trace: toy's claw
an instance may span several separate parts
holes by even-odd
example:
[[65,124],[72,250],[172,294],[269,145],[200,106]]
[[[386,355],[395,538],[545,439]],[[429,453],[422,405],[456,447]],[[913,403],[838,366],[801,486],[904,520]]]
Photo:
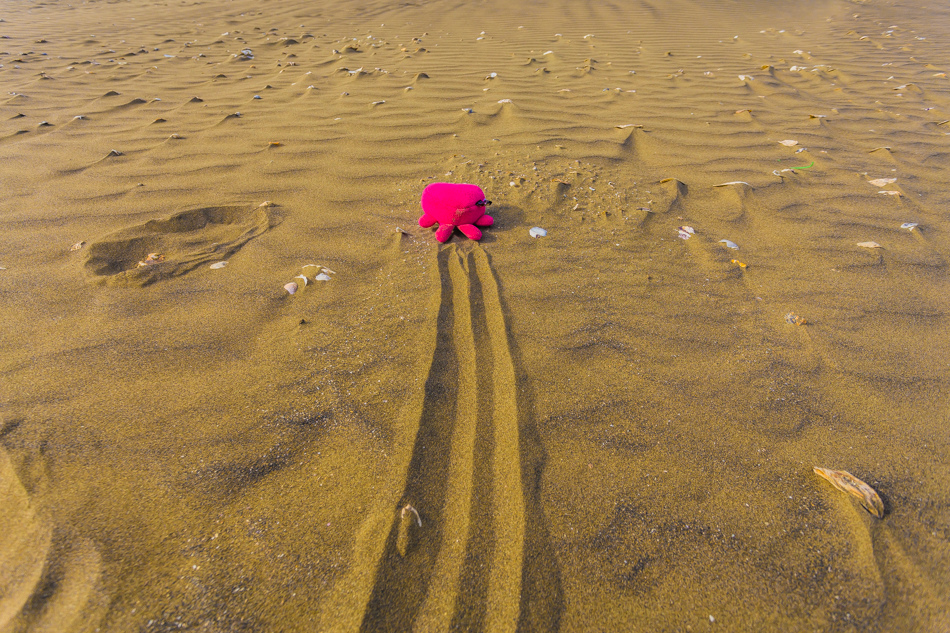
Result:
[[473,224],[464,224],[457,227],[462,233],[468,237],[473,240],[479,240],[482,235],[481,231]]
[[493,217],[487,215],[483,215],[475,221],[475,225],[485,227],[493,225]]
[[451,236],[454,230],[455,226],[450,224],[440,224],[440,225],[435,234],[436,239],[440,242],[446,242]]
[[436,221],[436,219],[426,214],[422,215],[419,220],[419,225],[424,228],[431,227]]

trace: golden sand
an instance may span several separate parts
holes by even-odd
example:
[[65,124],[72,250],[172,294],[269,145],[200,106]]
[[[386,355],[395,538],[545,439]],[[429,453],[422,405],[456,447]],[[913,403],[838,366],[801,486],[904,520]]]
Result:
[[[772,2],[529,2],[152,2],[5,2],[0,10],[0,631],[915,631],[950,631],[950,487],[948,412],[950,13],[942,4],[900,0]],[[434,181],[473,182],[485,189],[495,221],[478,244],[457,234],[444,246],[417,224],[421,189]],[[814,474],[813,467],[847,471],[883,498],[882,520]]]

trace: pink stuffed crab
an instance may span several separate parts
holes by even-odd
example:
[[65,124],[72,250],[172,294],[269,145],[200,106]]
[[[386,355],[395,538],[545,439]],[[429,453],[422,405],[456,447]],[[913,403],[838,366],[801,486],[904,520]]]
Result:
[[493,224],[493,218],[485,214],[486,208],[492,202],[485,199],[484,193],[480,187],[470,184],[430,183],[423,192],[421,199],[423,214],[419,221],[420,227],[427,228],[438,222],[440,224],[434,235],[439,242],[447,242],[456,227],[470,239],[479,240],[482,235],[479,226],[485,227]]

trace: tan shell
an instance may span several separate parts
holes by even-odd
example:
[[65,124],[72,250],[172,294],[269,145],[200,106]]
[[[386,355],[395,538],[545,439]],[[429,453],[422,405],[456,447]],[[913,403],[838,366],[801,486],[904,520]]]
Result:
[[859,499],[863,507],[870,513],[878,518],[884,518],[884,507],[883,502],[875,490],[864,482],[845,471],[838,471],[814,466],[814,472],[831,483],[834,487]]

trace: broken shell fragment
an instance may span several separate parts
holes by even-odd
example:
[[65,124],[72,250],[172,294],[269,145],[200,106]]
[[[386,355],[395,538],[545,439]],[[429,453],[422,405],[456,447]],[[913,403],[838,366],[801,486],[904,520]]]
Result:
[[298,289],[298,284],[295,282],[289,282],[282,287],[288,292],[288,294],[292,295],[296,293]]
[[738,245],[731,241],[727,239],[723,239],[718,242],[725,244],[724,245],[727,247],[731,249],[736,250],[739,248]]
[[918,223],[914,222],[906,222],[902,224],[900,228],[905,229],[911,231],[915,229],[918,225]]
[[159,253],[149,253],[145,259],[138,262],[137,266],[140,267],[151,266],[162,262],[165,260],[165,256]]
[[678,237],[685,240],[689,239],[696,232],[693,228],[689,226],[682,226],[678,228]]
[[881,245],[873,241],[867,241],[863,242],[857,243],[857,246],[867,248],[882,248]]
[[790,324],[802,326],[807,324],[807,320],[791,312],[786,314],[784,318],[786,322]]
[[529,235],[534,238],[543,237],[547,235],[547,231],[540,227],[532,227],[529,231]]
[[407,504],[401,509],[397,531],[397,549],[400,555],[405,557],[413,541],[413,533],[417,532],[422,526],[421,518],[417,510],[411,504]]
[[81,241],[74,244],[70,247],[70,251],[76,251],[82,249],[86,243],[85,241]]
[[298,275],[293,279],[299,279],[301,280],[304,287],[308,285],[309,281],[305,275],[301,274],[302,275]]
[[889,184],[896,182],[897,178],[880,178],[879,179],[875,179],[867,181],[873,186],[878,187],[883,187]]
[[225,267],[229,263],[226,261],[220,261],[210,265],[211,270],[212,269],[220,269]]
[[736,259],[732,259],[731,262],[732,263],[743,269],[747,268],[747,264],[740,261]]
[[859,499],[863,507],[870,513],[879,519],[884,517],[884,503],[878,494],[872,487],[846,471],[838,471],[814,466],[814,472],[831,483],[834,487]]
[[798,145],[798,141],[789,139],[784,140],[778,142],[785,146],[789,146],[789,147]]

